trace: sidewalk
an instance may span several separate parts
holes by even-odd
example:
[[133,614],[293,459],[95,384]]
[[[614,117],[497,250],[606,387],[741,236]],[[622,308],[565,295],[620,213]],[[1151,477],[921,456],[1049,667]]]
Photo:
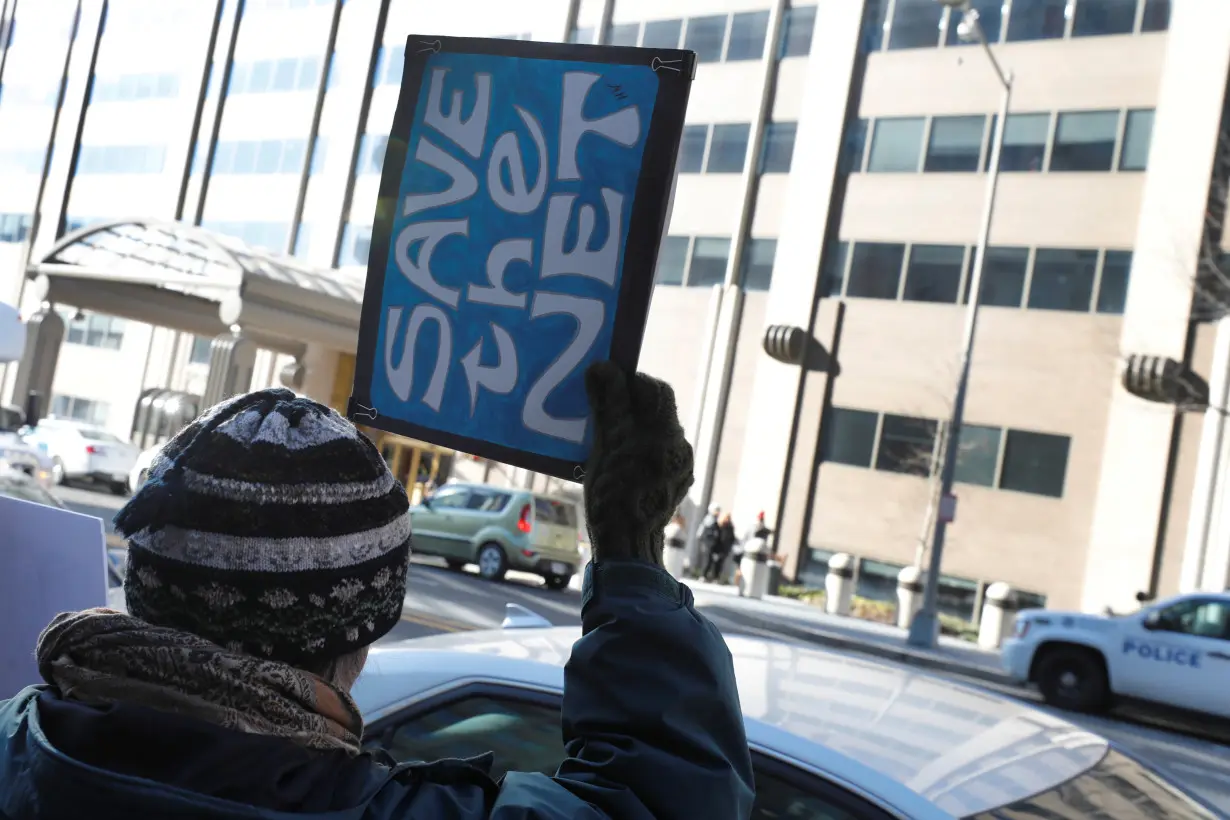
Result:
[[829,615],[820,608],[801,601],[773,596],[758,600],[739,597],[734,587],[695,581],[687,581],[701,610],[732,624],[800,641],[873,656],[914,666],[962,675],[1001,685],[1013,685],[1001,670],[999,652],[984,650],[969,642],[945,636],[940,637],[936,649],[920,649],[906,644],[906,630],[894,626],[848,617]]

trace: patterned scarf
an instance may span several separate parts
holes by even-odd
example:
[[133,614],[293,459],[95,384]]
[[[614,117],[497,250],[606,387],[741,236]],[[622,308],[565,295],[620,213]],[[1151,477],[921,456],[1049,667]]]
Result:
[[105,608],[57,615],[39,637],[36,652],[41,676],[67,699],[90,704],[130,703],[198,719],[232,730],[286,738],[310,748],[359,753],[362,728],[361,714],[348,694],[317,676],[281,663],[232,652],[194,635],[149,624],[129,615]]

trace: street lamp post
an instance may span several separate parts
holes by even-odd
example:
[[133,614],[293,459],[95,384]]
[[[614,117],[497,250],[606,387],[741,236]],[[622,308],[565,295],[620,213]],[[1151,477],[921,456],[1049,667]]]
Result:
[[989,59],[1002,86],[1002,99],[993,135],[985,203],[971,276],[961,352],[961,361],[950,421],[945,435],[940,475],[940,511],[935,518],[922,607],[911,621],[907,639],[909,645],[925,648],[934,647],[938,634],[938,589],[947,525],[952,516],[951,501],[972,358],[972,353],[978,318],[981,285],[998,184],[1000,158],[1013,84],[1012,74],[1004,70],[992,51],[976,11],[970,8],[968,0],[936,0],[954,12],[959,11],[964,15],[957,31],[962,40],[978,42]]

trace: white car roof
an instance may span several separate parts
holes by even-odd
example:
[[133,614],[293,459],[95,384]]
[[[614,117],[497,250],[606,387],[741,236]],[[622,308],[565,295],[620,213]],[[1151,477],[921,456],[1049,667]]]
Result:
[[[1053,788],[1100,762],[1109,747],[1106,740],[1020,702],[963,686],[897,665],[847,656],[836,652],[746,637],[726,636],[735,666],[749,743],[803,767],[822,771],[847,784],[901,805],[892,795],[908,789],[951,815],[962,817],[1000,807]],[[560,628],[495,630],[439,635],[374,648],[353,694],[369,723],[422,698],[473,681],[494,681],[557,693],[563,689],[563,669],[580,629]]]

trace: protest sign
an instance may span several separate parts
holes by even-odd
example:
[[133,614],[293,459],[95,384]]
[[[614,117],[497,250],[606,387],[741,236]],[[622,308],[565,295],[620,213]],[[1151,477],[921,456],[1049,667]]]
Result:
[[403,82],[386,152],[372,240],[349,417],[359,423],[560,477],[578,479],[592,438],[583,375],[590,362],[609,359],[631,371],[637,366],[695,60],[692,52],[411,35],[407,42]]
[[24,687],[43,682],[38,672],[34,651],[38,636],[54,616],[62,612],[107,606],[107,562],[103,522],[98,518],[46,505],[0,496],[0,559],[4,562],[0,575],[0,619],[5,624],[0,640],[0,700],[11,697]]

